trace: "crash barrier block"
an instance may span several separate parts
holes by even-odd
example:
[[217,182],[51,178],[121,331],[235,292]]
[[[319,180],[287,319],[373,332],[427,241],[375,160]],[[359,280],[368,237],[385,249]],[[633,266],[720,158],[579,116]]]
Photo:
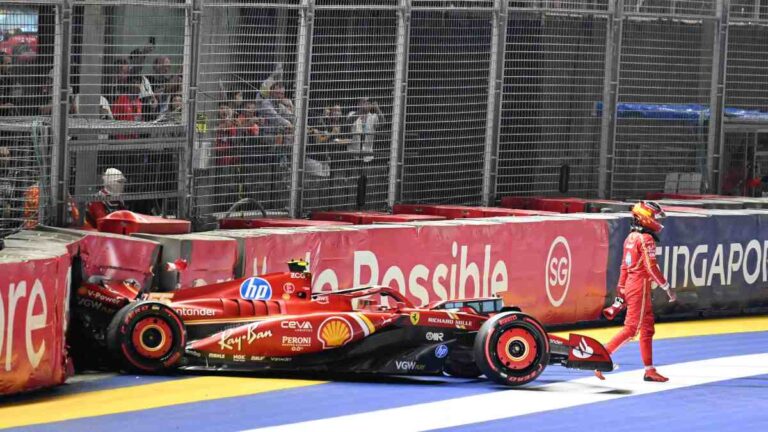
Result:
[[[702,210],[697,214],[676,214],[663,220],[664,227],[656,251],[656,257],[660,267],[671,286],[678,293],[678,301],[670,304],[659,290],[654,290],[654,309],[661,318],[688,315],[730,313],[741,313],[751,309],[768,307],[768,265],[768,211],[754,210],[735,211],[729,210]],[[608,279],[609,297],[614,296],[623,252],[621,243],[629,228],[629,218],[608,223],[611,237],[608,265]]]
[[511,196],[503,196],[500,200],[500,206],[504,208],[521,209],[525,209],[532,210],[534,202],[538,197]]
[[555,213],[601,212],[610,211],[614,212],[627,211],[630,209],[632,204],[619,201],[562,197],[529,197],[505,196],[500,199],[500,206],[506,208],[534,210]]
[[608,248],[606,225],[603,220],[590,220],[574,217],[556,217],[536,216],[488,219],[420,222],[409,225],[372,225],[366,226],[315,228],[311,231],[285,230],[273,233],[262,230],[253,237],[244,239],[243,260],[250,272],[246,276],[284,270],[285,261],[298,257],[309,260],[313,274],[314,291],[330,291],[348,287],[370,284],[391,285],[417,304],[423,304],[442,299],[499,295],[506,301],[520,306],[548,324],[566,323],[597,319],[605,300],[605,266]]
[[585,200],[576,198],[539,198],[533,201],[533,209],[538,210],[550,211],[560,213],[570,213],[585,212],[587,208],[587,203]]
[[635,203],[607,200],[590,200],[586,200],[585,212],[590,213],[623,212],[630,211],[632,207]]
[[488,207],[480,207],[441,205],[413,204],[398,204],[393,207],[393,214],[421,214],[445,217],[447,219],[476,218],[511,216],[529,216],[536,215],[555,214],[553,212],[508,208]]
[[63,383],[71,372],[65,340],[68,318],[71,272],[71,251],[77,251],[78,236],[23,231],[5,238],[5,248],[0,251],[0,342],[0,395],[7,395],[49,387]]
[[114,212],[97,221],[98,231],[118,234],[129,235],[135,233],[160,234],[178,234],[189,233],[191,230],[191,222],[183,220],[170,219],[154,216],[140,214],[125,210]]
[[117,234],[86,230],[46,227],[38,227],[41,231],[69,234],[83,237],[78,243],[79,251],[78,255],[81,265],[76,269],[76,275],[86,280],[93,277],[104,277],[117,280],[135,279],[142,286],[153,285],[154,271],[159,259],[161,247],[159,243],[145,239]]
[[311,219],[315,220],[338,221],[342,221],[360,225],[387,222],[392,222],[396,223],[401,222],[427,221],[432,220],[441,220],[446,218],[441,216],[410,214],[390,214],[381,212],[347,211],[327,211],[323,212],[312,212]]
[[[487,216],[482,208],[474,207],[457,206],[449,205],[433,205],[411,204],[397,204],[392,207],[393,214],[421,214],[426,215],[441,216],[447,219],[470,218],[481,218]],[[502,211],[506,209],[498,209]]]
[[351,222],[323,220],[296,219],[286,218],[226,218],[219,221],[219,227],[222,229],[249,229],[277,227],[283,228],[288,227],[317,226],[338,225],[351,225]]
[[[238,247],[236,241],[230,238],[192,233],[175,235],[134,234],[133,237],[143,238],[161,244],[161,249],[159,263],[155,271],[155,286],[157,290],[165,292],[231,280],[235,278],[235,270],[237,262]],[[182,260],[184,268],[180,269],[175,267],[178,260]],[[168,264],[174,265],[169,268]]]

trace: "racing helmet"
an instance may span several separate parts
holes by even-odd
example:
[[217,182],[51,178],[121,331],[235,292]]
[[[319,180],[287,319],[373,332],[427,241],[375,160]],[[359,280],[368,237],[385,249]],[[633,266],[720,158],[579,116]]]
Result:
[[636,223],[640,226],[649,230],[655,233],[659,233],[663,229],[663,225],[658,221],[667,216],[659,204],[653,201],[640,201],[632,207],[631,212],[635,219]]
[[115,168],[107,168],[102,176],[103,183],[103,187],[112,195],[118,196],[122,194],[124,190],[124,186],[126,182],[126,178],[120,170]]

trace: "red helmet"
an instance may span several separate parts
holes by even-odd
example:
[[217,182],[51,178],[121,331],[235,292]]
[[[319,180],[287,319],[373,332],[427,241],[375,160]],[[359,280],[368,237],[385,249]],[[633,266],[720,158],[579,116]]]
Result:
[[636,220],[637,224],[655,233],[659,233],[663,229],[663,225],[658,222],[658,219],[663,219],[666,215],[660,205],[652,201],[640,201],[632,208],[631,212]]

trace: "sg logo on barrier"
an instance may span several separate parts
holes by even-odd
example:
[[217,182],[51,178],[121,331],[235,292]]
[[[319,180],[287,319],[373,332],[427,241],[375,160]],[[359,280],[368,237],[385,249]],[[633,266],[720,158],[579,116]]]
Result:
[[272,289],[270,283],[264,279],[256,277],[251,277],[242,282],[240,289],[240,294],[243,299],[248,300],[269,300],[272,296]]
[[[546,290],[549,301],[555,307],[561,306],[566,297],[570,282],[572,270],[572,262],[571,253],[567,239],[562,236],[558,236],[553,242],[549,250],[546,262],[545,277]],[[553,289],[562,290],[562,294],[558,300],[552,293]]]

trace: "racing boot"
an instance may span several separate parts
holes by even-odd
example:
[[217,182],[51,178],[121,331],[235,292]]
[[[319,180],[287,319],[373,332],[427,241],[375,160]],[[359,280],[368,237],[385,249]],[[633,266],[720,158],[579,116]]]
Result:
[[667,382],[669,379],[665,377],[658,373],[654,367],[652,367],[645,370],[644,381],[655,382]]

